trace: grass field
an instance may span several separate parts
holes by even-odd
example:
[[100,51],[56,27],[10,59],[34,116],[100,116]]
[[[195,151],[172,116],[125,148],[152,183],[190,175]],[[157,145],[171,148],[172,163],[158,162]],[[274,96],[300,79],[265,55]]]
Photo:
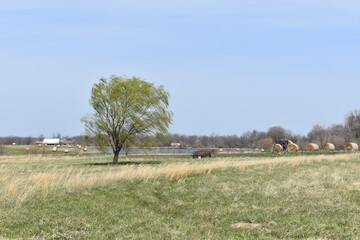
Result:
[[241,157],[203,159],[179,158],[144,158],[140,157],[124,159],[117,165],[108,164],[112,157],[0,156],[0,239],[309,239],[360,239],[360,154],[341,154],[330,156],[326,155],[310,156],[282,156],[269,158]]
[[[52,151],[54,146],[22,145],[0,145],[0,156],[17,156],[21,155],[32,156],[65,156],[63,155],[72,156],[86,155],[103,154],[95,147],[88,147],[86,152],[82,151],[84,147],[80,147],[73,146],[71,147],[64,145],[58,148],[56,152]],[[282,154],[275,154],[271,152],[267,151],[262,152],[258,151],[247,151],[243,149],[239,149],[239,151],[223,152],[218,152],[217,156],[218,158],[229,157],[276,157]],[[305,155],[309,155],[330,154],[328,155],[344,153],[344,151],[321,151],[313,152],[299,151],[301,152],[286,153],[287,155],[294,156]],[[186,154],[178,153],[168,153],[170,154],[157,154],[157,157],[165,157],[169,158],[174,157],[180,157],[191,156],[191,153]],[[126,157],[131,158],[146,157],[154,157],[154,154],[148,153],[147,154],[145,149],[142,154],[131,154]],[[174,150],[176,152],[176,149],[170,148],[170,150]],[[67,149],[68,153],[63,152]],[[199,150],[195,148],[193,151]]]
[[[72,156],[81,154],[86,153],[100,153],[97,150],[92,148],[87,150],[86,152],[83,152],[83,148],[75,146],[70,147],[65,145],[58,147],[56,152],[52,151],[55,146],[50,146],[41,145],[43,146],[33,145],[0,145],[0,155],[9,156],[14,156],[25,155],[29,156],[40,155],[44,156],[59,155],[68,155]],[[69,151],[65,154],[65,150]]]

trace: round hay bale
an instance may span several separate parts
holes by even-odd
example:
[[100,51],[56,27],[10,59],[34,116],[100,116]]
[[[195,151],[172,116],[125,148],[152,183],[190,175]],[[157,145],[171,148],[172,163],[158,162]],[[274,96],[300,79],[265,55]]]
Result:
[[282,152],[283,151],[283,147],[279,144],[274,144],[271,149],[271,152]]
[[289,152],[298,152],[299,150],[299,146],[298,145],[294,143],[290,143],[289,145],[288,143],[288,149],[287,147],[288,151]]
[[335,149],[335,145],[331,143],[326,143],[323,148],[323,150],[330,151],[334,151]]
[[69,151],[70,150],[66,149],[65,148],[64,153],[69,153]]
[[82,150],[85,152],[89,149],[86,147]]
[[345,150],[349,151],[353,151],[351,150],[356,151],[359,149],[358,144],[354,143],[347,143],[345,146]]
[[313,143],[309,143],[308,145],[307,143],[306,150],[307,151],[318,151],[319,150],[319,146],[317,144]]
[[29,152],[31,149],[30,147],[26,147],[26,149],[25,150]]
[[57,147],[53,147],[52,150],[53,152],[57,152]]

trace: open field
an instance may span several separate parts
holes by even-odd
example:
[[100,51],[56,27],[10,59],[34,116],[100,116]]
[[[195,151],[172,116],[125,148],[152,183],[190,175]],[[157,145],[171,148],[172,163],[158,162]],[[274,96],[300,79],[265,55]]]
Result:
[[282,156],[269,158],[241,157],[203,159],[142,157],[123,159],[119,165],[108,164],[112,157],[0,156],[0,239],[310,239],[360,239],[360,154],[340,154],[338,155],[298,156]]
[[[70,147],[62,145],[62,146],[58,148],[56,152],[52,151],[55,146],[51,146],[25,145],[1,145],[0,148],[0,155],[10,156],[15,155],[40,155],[44,156],[53,155],[65,155],[64,151],[68,149],[68,153],[65,154],[68,155],[78,155],[84,153],[83,148],[79,148],[75,146]],[[95,149],[89,149],[85,152],[88,153],[97,153],[99,152]]]
[[[0,155],[7,156],[16,156],[20,155],[35,156],[61,156],[98,155],[104,155],[95,147],[88,147],[86,152],[83,151],[83,147],[79,148],[75,146],[70,147],[63,145],[54,152],[52,150],[54,146],[20,145],[0,145]],[[192,148],[186,149],[188,153],[179,153],[182,149],[166,148],[152,148],[155,149],[163,149],[168,150],[169,153],[149,153],[146,148],[142,149],[135,148],[137,153],[135,154],[133,153],[128,155],[127,158],[136,158],[140,157],[155,158],[153,157],[162,158],[171,158],[178,157],[183,158],[187,156],[191,156],[191,152],[198,150],[198,148],[190,149]],[[267,151],[262,152],[251,149],[238,149],[237,152],[234,148],[232,149],[227,149],[231,151],[228,151],[218,152],[217,156],[218,158],[237,157],[277,157],[283,153],[274,153]],[[346,153],[347,152],[342,150],[336,151],[325,151],[309,151],[289,152],[285,154],[289,156],[310,155],[320,155],[329,154],[329,155]],[[66,149],[69,153],[63,153]],[[109,148],[109,154],[111,151]],[[351,151],[347,151],[348,153]]]

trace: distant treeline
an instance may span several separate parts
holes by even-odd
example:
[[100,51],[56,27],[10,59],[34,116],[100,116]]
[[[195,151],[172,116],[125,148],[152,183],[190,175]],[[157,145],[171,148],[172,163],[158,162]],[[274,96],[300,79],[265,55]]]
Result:
[[[35,142],[41,141],[45,138],[42,135],[38,137],[26,137],[12,136],[0,137],[0,145],[9,145],[13,144],[20,145],[34,145],[37,143]],[[58,138],[67,140],[68,142],[72,144],[75,143],[83,143],[84,141],[83,142],[84,137],[82,136],[78,136],[70,137],[66,136],[66,137],[57,136],[53,136],[54,138]]]
[[[338,150],[342,150],[346,142],[353,142],[360,143],[360,110],[355,110],[347,115],[343,124],[335,124],[328,127],[320,125],[315,125],[310,132],[305,135],[294,134],[290,131],[280,126],[275,126],[271,127],[266,131],[260,131],[254,130],[246,132],[240,135],[225,135],[212,134],[209,136],[176,134],[170,134],[166,137],[154,136],[137,136],[131,146],[136,147],[155,147],[206,148],[250,148],[269,149],[276,140],[284,138],[289,139],[298,144],[301,149],[305,149],[305,146],[309,143],[317,143],[320,147],[329,142],[334,144]],[[42,135],[38,137],[20,137],[14,136],[0,137],[0,144],[9,145],[14,143],[18,145],[29,145],[36,144],[37,141],[41,141],[44,137]],[[79,136],[67,137],[69,136],[61,137],[61,133],[53,137],[57,137],[63,139],[72,144],[89,145],[93,145],[94,141],[91,137]]]
[[5,137],[0,137],[0,144],[5,145],[9,145],[14,143],[18,145],[30,145],[34,142],[35,144],[35,138],[31,137],[24,137],[12,136],[9,136]]

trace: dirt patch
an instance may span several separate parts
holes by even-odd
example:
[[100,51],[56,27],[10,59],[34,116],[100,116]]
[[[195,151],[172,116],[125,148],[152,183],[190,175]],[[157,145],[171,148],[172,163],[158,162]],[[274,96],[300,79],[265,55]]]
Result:
[[248,223],[244,222],[241,222],[233,224],[230,226],[233,228],[257,228],[261,226],[261,224],[255,223]]

